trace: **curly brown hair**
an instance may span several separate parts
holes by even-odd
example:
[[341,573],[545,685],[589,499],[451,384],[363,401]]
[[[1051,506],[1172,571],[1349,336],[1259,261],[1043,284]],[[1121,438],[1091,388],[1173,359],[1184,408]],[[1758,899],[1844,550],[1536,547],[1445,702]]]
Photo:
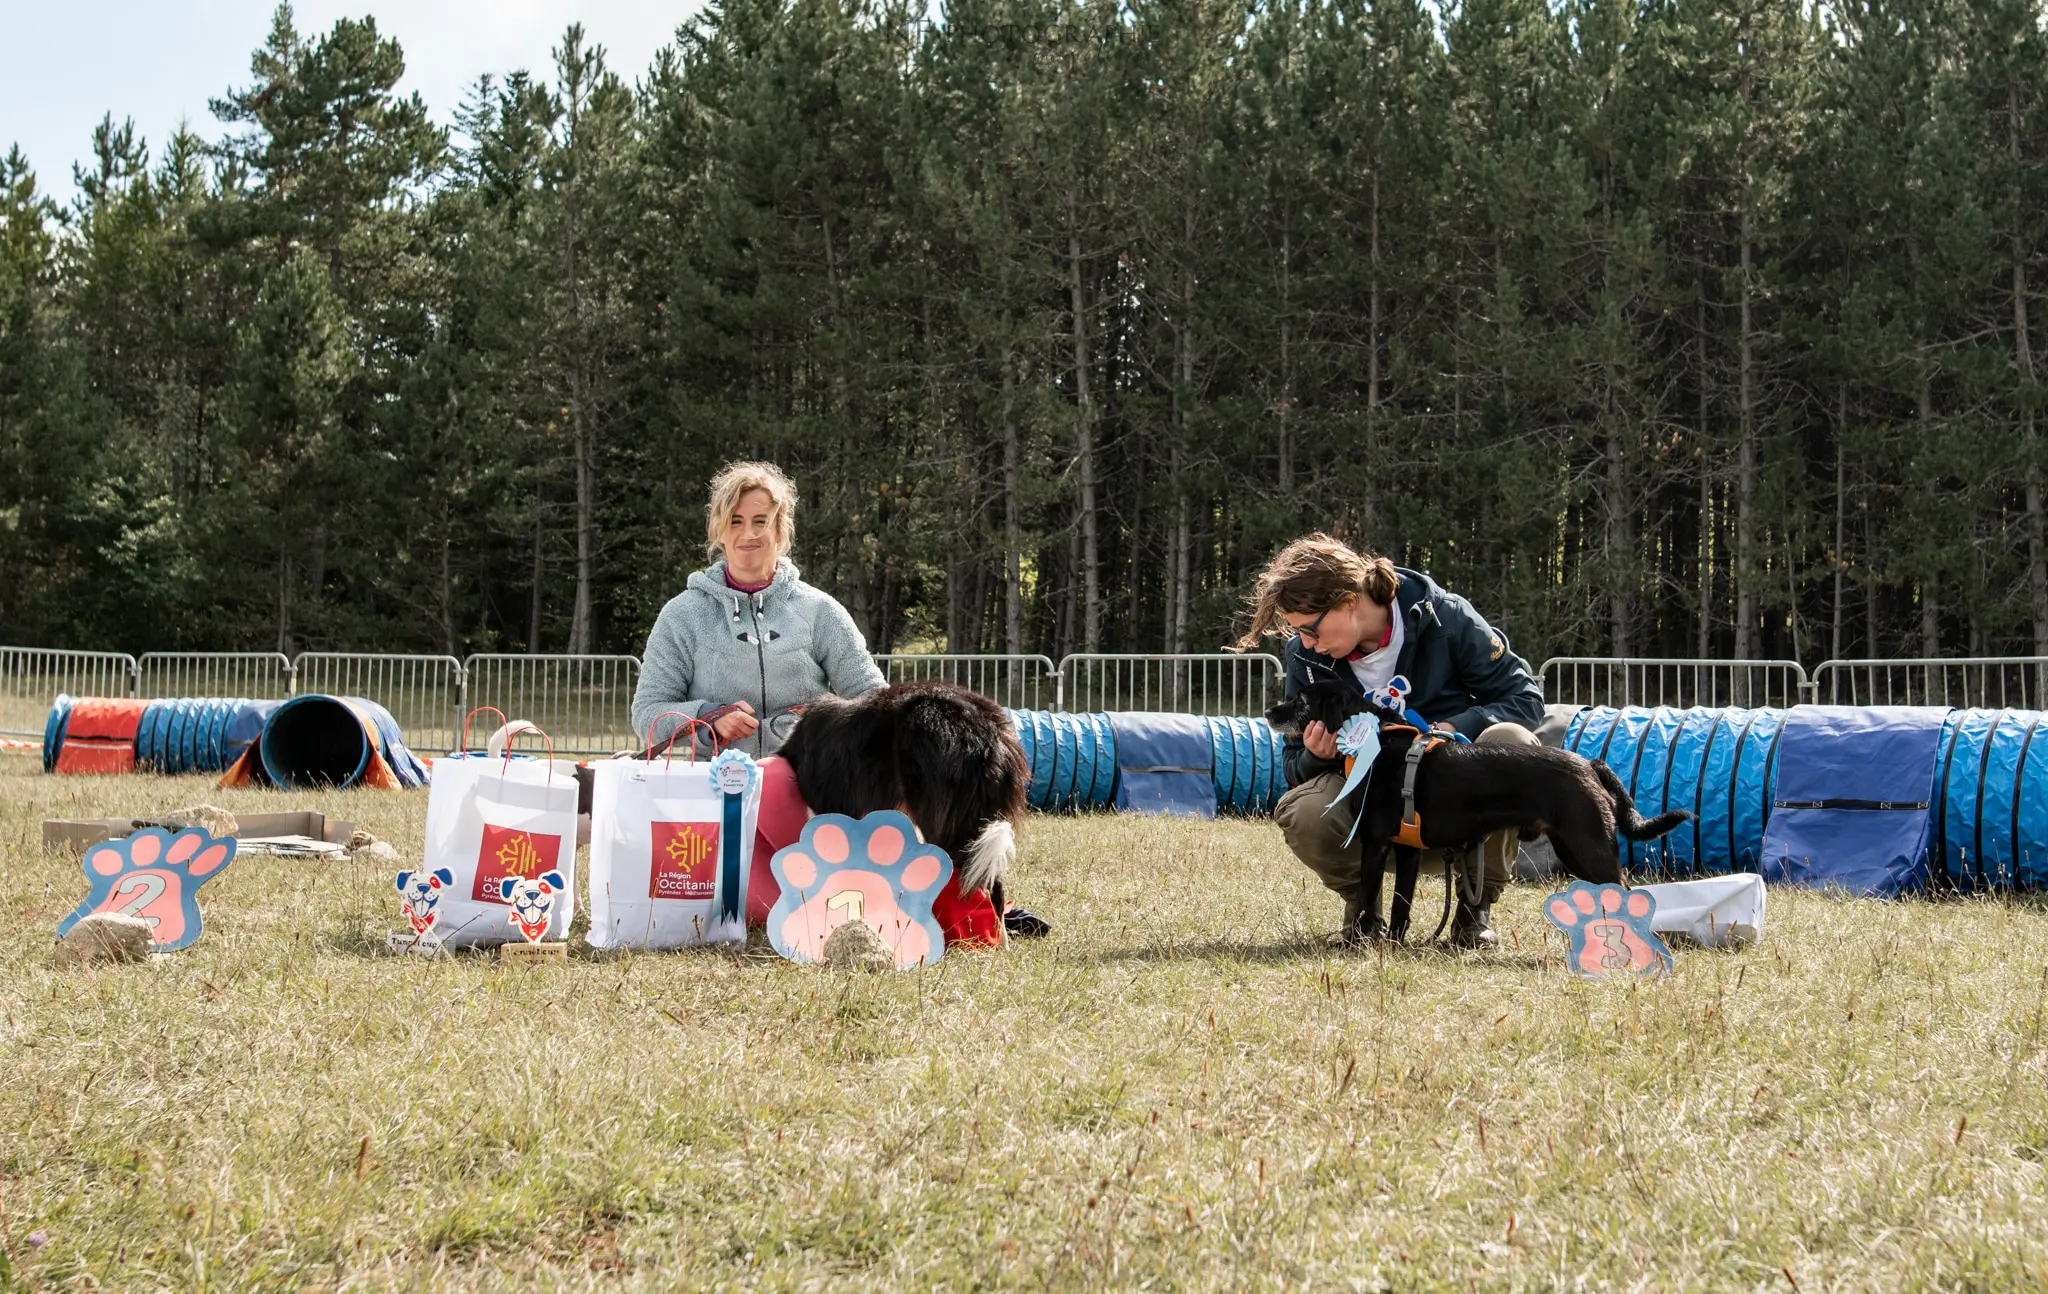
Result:
[[1270,560],[1246,602],[1251,624],[1229,648],[1236,651],[1248,650],[1269,634],[1292,636],[1292,631],[1281,614],[1320,614],[1360,595],[1382,604],[1392,604],[1398,589],[1398,575],[1391,559],[1369,552],[1362,553],[1327,533],[1319,532],[1291,542]]

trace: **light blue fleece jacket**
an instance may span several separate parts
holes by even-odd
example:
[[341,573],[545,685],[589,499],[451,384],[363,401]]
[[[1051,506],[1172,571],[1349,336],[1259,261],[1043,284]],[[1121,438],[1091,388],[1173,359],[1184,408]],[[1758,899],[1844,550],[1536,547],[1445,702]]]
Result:
[[768,588],[751,595],[727,586],[724,561],[689,576],[685,590],[665,604],[649,634],[632,711],[634,731],[657,745],[684,721],[669,717],[650,735],[649,726],[670,710],[691,717],[744,699],[764,721],[754,736],[737,744],[755,758],[773,754],[794,724],[781,714],[828,692],[851,698],[886,684],[852,618],[834,598],[803,582],[795,564],[783,557]]

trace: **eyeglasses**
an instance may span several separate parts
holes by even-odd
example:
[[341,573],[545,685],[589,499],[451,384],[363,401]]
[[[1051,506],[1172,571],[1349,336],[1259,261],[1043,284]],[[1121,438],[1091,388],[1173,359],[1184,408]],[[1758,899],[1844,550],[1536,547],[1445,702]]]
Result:
[[1296,636],[1311,640],[1319,639],[1320,628],[1327,615],[1336,608],[1334,606],[1326,609],[1307,624],[1292,627]]

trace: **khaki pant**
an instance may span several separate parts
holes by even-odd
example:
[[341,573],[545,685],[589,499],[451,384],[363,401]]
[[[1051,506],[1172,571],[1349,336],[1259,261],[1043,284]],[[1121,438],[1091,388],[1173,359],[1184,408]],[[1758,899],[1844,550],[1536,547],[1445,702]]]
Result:
[[[1363,887],[1363,841],[1354,840],[1348,848],[1344,843],[1356,816],[1348,804],[1324,813],[1324,809],[1343,786],[1344,772],[1338,769],[1319,775],[1288,791],[1276,806],[1275,818],[1290,849],[1320,878],[1327,888],[1348,899]],[[1482,903],[1491,905],[1507,883],[1520,845],[1518,833],[1510,828],[1486,837],[1479,848],[1484,874]],[[1492,724],[1475,740],[1479,744],[1537,745],[1535,734],[1516,723]],[[1420,867],[1422,876],[1443,869],[1441,850],[1426,850]]]

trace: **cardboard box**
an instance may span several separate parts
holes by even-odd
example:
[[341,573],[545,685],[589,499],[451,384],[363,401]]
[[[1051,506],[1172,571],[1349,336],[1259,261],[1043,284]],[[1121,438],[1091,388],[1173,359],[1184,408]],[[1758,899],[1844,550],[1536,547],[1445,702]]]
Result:
[[[357,826],[349,821],[329,818],[316,811],[277,813],[237,814],[238,838],[301,836],[345,845],[352,838]],[[104,840],[126,838],[141,826],[162,825],[146,816],[77,820],[51,819],[42,821],[44,851],[48,852],[67,851],[80,852]]]

